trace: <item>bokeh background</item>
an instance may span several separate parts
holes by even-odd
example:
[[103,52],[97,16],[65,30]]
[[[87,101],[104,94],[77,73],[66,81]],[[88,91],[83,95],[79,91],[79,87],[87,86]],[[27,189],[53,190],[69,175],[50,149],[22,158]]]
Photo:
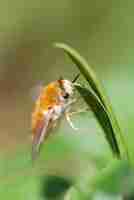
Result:
[[[57,132],[46,144],[41,154],[40,159],[36,162],[36,166],[32,166],[30,158],[31,145],[30,118],[34,103],[33,98],[33,89],[41,83],[46,84],[62,76],[68,79],[72,79],[76,75],[77,71],[76,67],[61,50],[54,48],[53,44],[56,42],[63,42],[68,44],[77,49],[87,60],[90,65],[92,65],[98,76],[102,81],[107,93],[111,100],[114,109],[122,128],[131,153],[134,154],[133,141],[134,122],[133,124],[134,115],[133,100],[134,96],[133,89],[134,59],[133,55],[134,41],[134,30],[133,26],[134,16],[133,14],[134,2],[130,0],[100,0],[89,1],[73,0],[46,1],[24,0],[20,1],[14,0],[6,0],[1,2],[0,11],[0,123],[0,158],[1,191],[0,195],[5,199],[11,199],[11,195],[16,199],[13,195],[18,195],[18,199],[39,199],[40,183],[40,174],[44,173],[46,175],[50,174],[58,176],[60,175],[76,179],[78,175],[82,174],[86,168],[93,165],[92,170],[95,170],[95,163],[90,163],[91,160],[103,158],[103,160],[111,159],[111,153],[100,128],[93,117],[89,114],[84,114],[74,117],[74,121],[80,128],[77,134],[73,132],[64,119],[61,125],[55,132]],[[28,177],[26,184],[24,176]]]

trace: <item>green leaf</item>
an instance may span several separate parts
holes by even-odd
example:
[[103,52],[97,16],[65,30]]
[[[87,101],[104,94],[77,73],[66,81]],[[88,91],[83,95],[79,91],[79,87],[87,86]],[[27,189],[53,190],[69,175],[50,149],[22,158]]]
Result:
[[93,91],[79,85],[75,85],[78,91],[84,99],[89,106],[93,112],[100,125],[104,131],[105,135],[106,138],[110,146],[113,153],[118,157],[120,157],[120,150],[118,146],[118,144],[114,135],[114,131],[111,125],[108,114],[105,108],[99,99]]
[[[110,135],[106,138],[112,138],[113,136],[113,141],[116,141],[116,144],[119,146],[119,143],[123,146],[118,147],[120,148],[120,152],[125,153],[128,159],[129,159],[128,151],[127,146],[122,133],[119,125],[117,120],[115,116],[110,102],[108,97],[106,96],[104,88],[102,85],[102,84],[98,79],[95,73],[85,60],[76,50],[65,44],[61,43],[57,43],[54,45],[58,48],[59,48],[63,49],[76,65],[82,74],[89,84],[91,88],[98,98],[105,109],[107,113],[109,120],[110,124],[111,122],[112,132],[105,132],[105,134]],[[118,157],[122,156],[119,153]]]
[[80,71],[88,82],[93,90],[100,99],[101,97],[99,86],[100,85],[97,78],[96,77],[95,73],[93,71],[89,66],[82,56],[79,55],[77,51],[65,44],[61,43],[56,43],[55,46],[64,50],[69,56],[79,69]]

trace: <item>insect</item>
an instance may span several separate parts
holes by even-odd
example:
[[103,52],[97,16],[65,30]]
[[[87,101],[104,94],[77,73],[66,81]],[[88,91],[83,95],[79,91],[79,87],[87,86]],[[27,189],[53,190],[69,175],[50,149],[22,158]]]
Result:
[[78,79],[79,75],[77,75],[73,81],[66,80],[61,78],[61,79],[55,81],[50,83],[46,86],[42,88],[40,94],[35,103],[35,107],[32,116],[32,157],[34,160],[36,156],[39,151],[40,147],[44,140],[48,137],[50,129],[54,127],[55,127],[56,123],[57,123],[58,119],[65,115],[67,120],[72,128],[76,129],[75,128],[72,123],[68,114],[69,112],[70,106],[76,101],[73,97],[74,91],[74,85],[73,87],[74,82]]

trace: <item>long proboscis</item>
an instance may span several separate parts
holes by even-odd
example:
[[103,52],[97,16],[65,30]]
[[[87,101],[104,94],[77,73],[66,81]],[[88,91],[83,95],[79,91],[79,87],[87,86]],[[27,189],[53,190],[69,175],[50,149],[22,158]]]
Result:
[[78,79],[80,75],[80,73],[76,75],[72,81],[72,83],[75,83]]

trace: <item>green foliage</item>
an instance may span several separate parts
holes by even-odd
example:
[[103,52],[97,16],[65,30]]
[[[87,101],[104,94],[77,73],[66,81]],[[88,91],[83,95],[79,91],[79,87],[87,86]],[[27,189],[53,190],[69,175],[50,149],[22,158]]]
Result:
[[63,199],[63,196],[66,191],[72,184],[68,179],[67,181],[67,178],[56,176],[46,176],[45,179],[42,190],[42,195],[48,198],[49,199],[61,199],[59,198]]
[[[124,134],[131,156],[131,161],[134,162],[134,147],[133,143],[134,139],[134,111],[133,104],[134,94],[133,90],[134,80],[133,76],[134,72],[134,60],[133,53],[134,39],[133,16],[134,1],[111,0],[93,1],[84,1],[79,0],[69,1],[65,0],[57,1],[16,1],[18,0],[10,1],[1,1],[1,21],[0,25],[1,29],[1,68],[0,72],[1,80],[1,132],[0,173],[0,199],[9,200],[43,200],[54,199],[61,200],[65,199],[82,200],[134,200],[133,185],[134,181],[133,174],[134,169],[130,167],[128,162],[116,160],[112,161],[113,157],[111,151],[116,151],[115,145],[112,138],[112,132],[115,134],[118,147],[121,152],[121,158],[124,158],[127,150],[122,139],[120,128],[124,130]],[[53,50],[50,45],[54,41],[66,41],[79,48],[82,53],[94,64],[97,71],[103,78],[104,86],[107,90],[118,117],[121,119],[118,125],[110,105],[104,89],[96,77],[91,67],[86,63],[87,67],[86,70],[90,71],[90,88],[81,87],[81,94],[88,104],[95,103],[88,99],[89,93],[93,93],[92,97],[98,106],[91,108],[104,132],[107,139],[106,141],[95,119],[89,119],[89,113],[82,113],[72,118],[74,124],[80,128],[79,132],[72,131],[65,122],[56,132],[55,136],[46,142],[41,153],[41,159],[36,160],[33,166],[29,157],[30,151],[22,143],[27,143],[29,132],[29,124],[28,120],[32,104],[31,102],[27,102],[29,90],[37,80],[44,80],[45,83],[58,78],[60,74],[71,79],[76,68],[64,59],[62,55],[57,54],[57,50]],[[58,179],[66,181],[68,191],[64,190],[66,196],[62,198],[58,192],[54,194],[54,189],[61,187],[61,181],[54,181]],[[80,63],[77,63],[77,67],[81,67],[81,74],[85,77],[89,74],[84,72]],[[107,126],[103,120],[109,116],[110,120],[106,120]],[[105,109],[102,100],[107,104]],[[104,92],[98,93],[98,89]],[[88,130],[88,132],[84,130],[85,126]],[[104,114],[101,119],[101,112]],[[95,85],[91,82],[95,80]],[[110,131],[111,124],[113,130]],[[8,152],[13,148],[13,152]],[[86,77],[88,83],[89,77]],[[96,82],[99,86],[96,88]],[[5,155],[5,149],[8,153]],[[111,132],[109,136],[107,132]],[[100,95],[103,93],[104,97]],[[23,109],[25,113],[21,112]]]
[[[57,44],[56,46],[64,49],[65,51],[74,62],[89,84],[89,88],[76,83],[75,86],[78,91],[84,100],[91,109],[104,132],[106,140],[108,143],[112,152],[119,159],[111,160],[108,153],[106,160],[102,155],[98,158],[96,154],[89,153],[87,156],[85,152],[81,153],[79,142],[75,140],[71,137],[71,142],[67,143],[66,139],[69,138],[68,132],[66,129],[67,134],[66,138],[62,137],[57,142],[52,139],[50,146],[49,141],[44,145],[40,156],[41,160],[37,160],[35,166],[31,162],[28,151],[23,155],[19,153],[16,160],[10,159],[6,159],[5,165],[1,158],[1,179],[2,181],[0,189],[0,196],[2,199],[35,200],[86,200],[129,200],[133,199],[134,183],[134,174],[133,169],[130,165],[129,160],[125,160],[122,153],[123,151],[127,156],[128,154],[123,136],[121,135],[120,128],[113,112],[112,108],[100,82],[91,68],[81,56],[73,49],[63,44]],[[74,176],[76,169],[73,165],[71,158],[76,158],[76,151],[79,156],[78,160],[83,159],[88,160],[86,168],[81,173]],[[86,124],[88,115],[81,115],[79,117],[79,122],[81,121]],[[62,173],[56,172],[57,165]],[[93,141],[93,135],[90,136],[91,144]],[[50,165],[47,170],[47,164],[51,159]],[[70,177],[67,173],[68,169],[70,170]],[[12,176],[8,175],[7,170],[9,174],[12,170]],[[18,168],[20,172],[16,173],[16,168]],[[59,135],[61,131],[58,130]]]
[[[56,47],[63,49],[76,65],[82,74],[89,84],[89,88],[84,87],[78,84],[75,84],[76,89],[77,89],[85,101],[91,109],[102,128],[105,134],[107,142],[108,142],[114,155],[116,155],[117,158],[123,158],[123,156],[121,157],[121,152],[123,151],[127,157],[127,159],[129,159],[128,154],[128,152],[125,140],[123,135],[122,135],[120,127],[117,121],[110,102],[104,91],[104,89],[102,85],[98,79],[96,75],[92,69],[87,63],[79,54],[79,53],[67,45],[62,43],[58,43],[57,42]],[[122,184],[122,179],[124,180],[125,173],[128,173],[129,169],[123,166],[123,168],[118,167],[115,170],[112,166],[111,173],[110,175],[109,170],[105,176],[105,172],[96,176],[95,178],[97,179],[101,178],[101,183],[98,188],[96,183],[95,185],[94,181],[90,182],[90,178],[85,181],[84,182],[84,188],[88,189],[83,192],[81,189],[81,184],[82,180],[80,180],[80,184],[74,186],[69,192],[65,198],[70,199],[78,199],[77,195],[78,196],[81,196],[80,199],[89,199],[96,198],[95,195],[96,189],[97,191],[97,195],[99,191],[100,192],[99,197],[101,193],[103,199],[108,199],[107,196],[108,190],[103,190],[105,188],[114,190],[114,195],[116,195],[117,196],[116,191],[120,191],[119,195],[119,196],[123,197],[123,189],[121,192],[120,189],[120,181]],[[104,181],[102,181],[103,177],[107,179]],[[89,177],[88,173],[87,171],[86,176]],[[76,191],[78,187],[81,190]],[[109,179],[106,178],[110,176]],[[104,186],[104,187],[102,190],[102,186]],[[114,199],[117,197],[113,197]],[[122,144],[122,146],[119,145]]]
[[[34,166],[29,157],[29,149],[22,155],[20,152],[15,159],[5,158],[3,161],[1,157],[1,164],[0,168],[1,170],[0,177],[2,181],[0,189],[0,198],[5,199],[46,200],[103,200],[131,200],[134,195],[134,175],[133,170],[130,166],[129,159],[125,160],[123,152],[128,156],[128,152],[119,126],[110,103],[104,92],[102,85],[96,76],[91,67],[89,67],[85,60],[74,50],[66,45],[62,44],[58,44],[55,46],[62,48],[69,55],[89,84],[89,88],[78,84],[74,85],[84,100],[91,109],[104,132],[106,140],[110,147],[111,151],[118,160],[111,158],[104,141],[102,152],[106,152],[106,157],[99,152],[99,157],[94,151],[97,147],[97,142],[95,139],[95,133],[94,129],[91,136],[90,123],[89,126],[90,141],[88,141],[88,145],[94,145],[94,149],[90,152],[85,151],[81,152],[80,148],[83,139],[83,146],[85,146],[85,142],[87,138],[77,136],[77,142],[76,140],[76,136],[69,136],[68,132],[64,123],[64,132],[68,137],[52,137],[50,141],[48,140],[43,147],[39,160],[37,160]],[[73,166],[73,158],[80,165],[85,158],[87,161],[83,171],[81,169],[81,174],[77,173],[76,170],[78,166]],[[80,114],[78,121],[81,127],[89,123],[87,114]],[[57,131],[57,135],[62,132],[62,127]],[[12,172],[12,175],[5,174],[8,173]],[[54,138],[59,138],[55,142]],[[93,140],[95,140],[95,146],[93,141]],[[17,174],[17,167],[19,171]]]
[[76,198],[77,200],[77,196],[81,196],[81,199],[88,200],[97,199],[101,200],[102,199],[113,200],[117,200],[126,199],[131,200],[131,199],[134,194],[134,173],[133,168],[131,168],[127,161],[123,161],[113,160],[110,164],[110,165],[98,172],[93,178],[89,180],[88,177],[86,181],[85,177],[88,176],[89,171],[87,171],[85,176],[81,177],[78,183],[72,188],[68,192],[67,196],[70,200]]
[[106,96],[102,85],[96,76],[96,75],[92,69],[87,63],[83,57],[79,55],[77,51],[65,44],[60,43],[56,43],[55,46],[59,48],[63,49],[76,65],[85,78],[89,84],[90,88],[88,89],[83,89],[78,86],[76,86],[80,93],[84,98],[95,114],[95,115],[103,129],[105,133],[106,137],[107,140],[110,145],[111,149],[116,156],[120,158],[120,153],[121,151],[119,146],[119,142],[117,138],[120,134],[120,142],[122,142],[123,148],[128,158],[128,152],[124,137],[122,134],[119,126],[113,111],[109,100]]
[[93,91],[79,85],[76,85],[77,90],[78,90],[81,95],[85,100],[90,107],[93,112],[94,112],[95,116],[100,124],[102,128],[103,129],[107,140],[110,145],[111,149],[113,152],[113,154],[119,158],[120,158],[120,150],[118,146],[118,144],[116,138],[114,134],[113,128],[110,121],[108,114],[105,108],[101,102],[98,98]]

